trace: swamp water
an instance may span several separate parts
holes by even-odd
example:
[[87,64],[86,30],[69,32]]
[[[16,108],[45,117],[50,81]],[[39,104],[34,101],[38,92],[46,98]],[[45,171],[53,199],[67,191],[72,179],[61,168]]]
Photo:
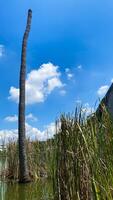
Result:
[[[52,200],[52,182],[49,180],[42,178],[42,179],[36,182],[31,183],[29,184],[25,184],[11,183],[3,181],[0,181],[0,200]],[[5,166],[5,162],[2,160],[0,160],[0,172]]]

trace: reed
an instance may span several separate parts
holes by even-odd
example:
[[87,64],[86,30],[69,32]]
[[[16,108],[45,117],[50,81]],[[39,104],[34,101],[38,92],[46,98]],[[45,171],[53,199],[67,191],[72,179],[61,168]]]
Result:
[[60,123],[61,121],[61,128],[57,135],[57,151],[56,149],[57,159],[56,176],[57,182],[56,189],[57,193],[55,199],[68,200],[81,199],[79,200],[104,199],[113,199],[113,125],[112,120],[104,107],[103,112],[100,120],[96,113],[91,116],[87,119],[82,113],[82,109],[77,109],[74,116],[65,115],[61,116]]
[[[41,142],[37,141],[32,142],[28,140],[26,141],[28,162],[30,176],[35,180],[42,178],[47,178],[52,181],[53,189],[53,200],[91,200],[95,199],[100,200],[113,199],[113,125],[112,120],[105,108],[103,108],[103,113],[100,119],[96,113],[87,118],[83,113],[81,108],[77,108],[74,114],[62,115],[56,124],[56,133],[54,138],[50,139],[45,142]],[[16,142],[8,143],[7,150],[7,177],[17,180],[18,178],[18,146]]]

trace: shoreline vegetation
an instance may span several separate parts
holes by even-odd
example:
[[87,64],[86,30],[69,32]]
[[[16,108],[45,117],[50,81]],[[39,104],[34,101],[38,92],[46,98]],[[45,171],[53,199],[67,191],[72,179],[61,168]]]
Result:
[[[26,147],[27,157],[28,163],[29,175],[32,181],[37,181],[43,179],[47,180],[51,180],[52,186],[52,195],[54,200],[91,200],[95,199],[100,200],[113,199],[113,125],[112,120],[109,115],[105,108],[103,108],[101,119],[99,119],[95,112],[94,114],[87,118],[82,112],[82,109],[76,108],[75,114],[62,115],[56,123],[56,133],[54,138],[48,140],[43,142],[26,140]],[[19,177],[19,170],[18,147],[18,142],[11,142],[7,145],[7,149],[2,153],[4,158],[6,158],[6,165],[2,172],[3,179],[6,181],[18,181]]]

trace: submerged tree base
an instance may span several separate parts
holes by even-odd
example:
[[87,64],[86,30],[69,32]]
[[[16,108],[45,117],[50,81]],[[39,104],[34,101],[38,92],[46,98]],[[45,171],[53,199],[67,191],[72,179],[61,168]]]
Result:
[[33,182],[34,181],[29,178],[25,178],[23,179],[19,179],[18,183],[23,184],[25,184]]

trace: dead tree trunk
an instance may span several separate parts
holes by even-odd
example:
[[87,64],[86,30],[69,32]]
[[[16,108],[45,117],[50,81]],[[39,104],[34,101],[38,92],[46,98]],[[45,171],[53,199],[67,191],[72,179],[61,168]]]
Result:
[[23,38],[22,47],[21,60],[20,77],[19,87],[20,91],[19,98],[19,103],[18,124],[18,128],[19,140],[18,138],[19,144],[19,182],[21,183],[25,183],[30,181],[28,167],[27,163],[27,159],[25,143],[25,88],[26,70],[26,54],[27,42],[30,30],[31,24],[32,15],[32,11],[30,10],[29,9],[28,14],[27,23],[25,31]]

